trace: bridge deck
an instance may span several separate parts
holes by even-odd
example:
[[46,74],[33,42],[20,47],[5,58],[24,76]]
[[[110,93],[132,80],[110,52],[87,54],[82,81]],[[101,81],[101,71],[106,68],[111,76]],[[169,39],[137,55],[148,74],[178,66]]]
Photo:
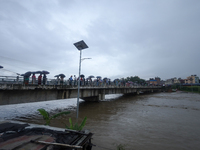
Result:
[[[12,84],[0,84],[0,105],[15,104],[22,103],[35,102],[53,100],[60,99],[77,98],[78,88],[77,86],[62,85],[32,85]],[[86,101],[95,101],[104,100],[106,94],[124,94],[135,93],[139,94],[142,92],[150,92],[161,91],[162,87],[158,86],[117,86],[109,85],[111,86],[105,85],[103,86],[81,86],[80,89],[80,93],[79,97],[85,100]]]

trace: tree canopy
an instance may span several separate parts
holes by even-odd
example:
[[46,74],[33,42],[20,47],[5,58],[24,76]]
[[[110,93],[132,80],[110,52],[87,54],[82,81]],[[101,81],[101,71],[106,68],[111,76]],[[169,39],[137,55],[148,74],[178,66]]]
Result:
[[143,79],[141,79],[137,76],[132,77],[134,76],[129,77],[125,78],[126,83],[127,81],[131,81],[135,83],[141,83],[139,84],[144,83],[147,82]]

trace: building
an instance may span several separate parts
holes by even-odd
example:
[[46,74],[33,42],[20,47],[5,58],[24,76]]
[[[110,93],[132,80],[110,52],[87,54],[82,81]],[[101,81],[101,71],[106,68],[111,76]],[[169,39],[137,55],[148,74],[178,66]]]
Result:
[[167,85],[171,85],[176,83],[180,83],[178,79],[175,77],[174,78],[168,79],[165,81],[166,86]]
[[150,85],[161,85],[161,79],[159,77],[155,77],[155,80],[154,78],[150,78],[149,81],[146,82]]
[[199,83],[199,77],[195,75],[190,75],[192,76],[187,77],[187,79],[185,79],[185,83],[188,84],[195,84]]
[[172,85],[173,84],[173,80],[172,79],[168,79],[165,81],[165,85]]
[[158,85],[162,84],[160,83],[161,79],[159,77],[155,77],[156,82],[157,80],[157,85]]
[[160,83],[161,86],[165,86],[165,81],[163,80],[161,80]]
[[157,85],[157,81],[155,79],[151,79],[150,81],[149,79],[149,84],[152,85]]
[[180,84],[180,80],[176,78],[174,78],[174,84]]
[[185,83],[185,79],[178,78],[178,79],[180,83],[180,84],[184,84]]

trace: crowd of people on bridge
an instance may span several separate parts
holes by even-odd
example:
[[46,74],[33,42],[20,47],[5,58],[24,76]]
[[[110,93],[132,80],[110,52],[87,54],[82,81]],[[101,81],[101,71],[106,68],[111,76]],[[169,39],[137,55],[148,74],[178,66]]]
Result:
[[[46,74],[40,74],[36,80],[36,76],[34,72],[33,75],[31,77],[32,81],[30,82],[35,85],[35,84],[42,85],[43,83],[43,85],[47,84],[47,78]],[[30,77],[31,76],[26,75],[24,77],[24,84],[27,85],[31,83],[29,83]],[[18,77],[17,80],[18,82]]]
[[[64,86],[65,85],[74,86],[78,86],[79,82],[79,77],[76,77],[76,75],[70,75],[69,78],[65,78],[67,77],[63,74],[60,74],[53,76],[57,78],[53,79],[48,79],[47,81],[47,75],[50,73],[47,71],[41,71],[31,72],[29,71],[24,74],[20,75],[24,77],[23,83],[26,85],[30,84],[35,85],[60,85]],[[106,77],[102,78],[101,76],[96,76],[91,75],[86,78],[85,79],[85,75],[81,74],[80,77],[80,86],[111,86],[124,87],[128,87],[138,85],[145,85],[146,83],[144,82],[145,80],[141,83],[137,82],[138,81],[134,82],[127,80],[128,78],[115,79],[111,81],[111,79]],[[38,76],[35,75],[39,74],[38,75]]]
[[[24,74],[24,84],[26,85],[30,84],[37,85],[45,85],[49,84],[58,85],[63,85],[76,86],[78,85],[79,77],[77,79],[76,75],[71,75],[68,80],[64,80],[65,76],[64,74],[61,74],[54,76],[58,78],[47,81],[47,73],[40,73],[37,78],[35,73]],[[128,87],[133,85],[133,83],[129,82],[127,82],[123,79],[116,79],[112,81],[108,78],[107,77],[103,78],[101,76],[93,77],[95,76],[90,76],[87,78],[86,79],[84,75],[80,75],[80,86],[108,86],[113,85],[111,86],[116,86],[120,87],[121,86],[126,87],[124,86]],[[31,78],[31,82],[30,80]]]

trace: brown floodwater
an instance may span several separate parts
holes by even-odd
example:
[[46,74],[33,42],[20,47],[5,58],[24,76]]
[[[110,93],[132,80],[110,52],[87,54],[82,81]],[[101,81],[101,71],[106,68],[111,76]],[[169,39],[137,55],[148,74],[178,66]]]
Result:
[[[117,149],[117,145],[121,144],[127,150],[145,150],[143,149],[154,150],[156,149],[163,150],[167,149],[172,150],[184,150],[199,149],[200,145],[200,94],[177,92],[171,93],[159,93],[123,96],[124,95],[109,95],[105,101],[97,102],[81,102],[79,108],[79,123],[87,115],[87,121],[84,129],[87,129],[94,133],[92,143],[97,146],[93,146],[93,150],[102,150],[106,149],[115,150]],[[13,105],[13,109],[9,106],[0,107],[1,119],[14,120],[39,124],[44,124],[42,117],[37,111],[31,111],[40,107],[45,107],[52,114],[68,110],[71,112],[69,115],[63,116],[56,119],[51,122],[51,126],[64,128],[65,124],[69,125],[68,118],[71,117],[74,123],[76,120],[76,106],[66,107],[64,106],[67,100],[61,100],[63,101],[46,102],[34,104],[27,104]],[[76,99],[72,100],[76,102]]]

